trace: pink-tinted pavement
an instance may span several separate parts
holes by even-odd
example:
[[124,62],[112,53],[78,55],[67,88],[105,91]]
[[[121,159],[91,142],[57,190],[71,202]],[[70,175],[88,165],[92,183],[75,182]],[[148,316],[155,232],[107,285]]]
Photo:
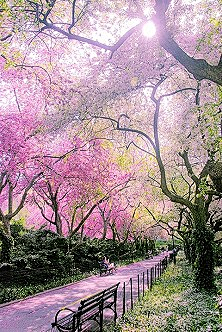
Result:
[[74,283],[61,287],[40,293],[34,296],[18,301],[0,305],[0,332],[45,332],[51,330],[51,324],[54,320],[55,313],[63,307],[68,307],[73,309],[77,308],[80,301],[84,297],[89,296],[114,284],[120,282],[119,290],[121,290],[124,282],[128,282],[130,278],[135,277],[139,274],[146,271],[160,262],[164,258],[167,253],[162,253],[162,254],[146,260],[118,268],[114,274],[103,277],[96,275]]

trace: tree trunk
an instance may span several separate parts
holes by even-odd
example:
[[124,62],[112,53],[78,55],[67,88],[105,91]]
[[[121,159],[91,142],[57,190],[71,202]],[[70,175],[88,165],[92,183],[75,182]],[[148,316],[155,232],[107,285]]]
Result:
[[84,242],[83,241],[84,235],[84,223],[81,228],[80,237],[80,243]]
[[183,243],[185,256],[189,263],[195,263],[192,260],[193,257],[192,252],[193,252],[192,247],[192,242],[190,237],[191,235],[189,232],[189,235],[181,237],[183,238]]
[[57,210],[56,209],[55,215],[55,219],[56,229],[57,233],[61,236],[63,236],[62,227],[62,222],[59,214]]
[[108,221],[108,219],[104,218],[103,221],[103,229],[102,240],[105,240],[107,235]]
[[195,284],[198,289],[203,289],[207,290],[215,288],[214,281],[214,235],[206,223],[207,219],[202,208],[198,207],[193,213],[194,223],[195,226],[192,232],[192,247],[195,249],[192,253],[192,258],[193,266],[194,270]]
[[13,239],[11,235],[12,234],[6,234],[0,227],[0,241],[2,242],[2,246],[0,258],[0,261],[3,262],[9,263],[10,262],[12,247],[13,249]]
[[3,229],[4,233],[8,236],[11,237],[11,227],[10,223],[11,219],[7,218],[6,216],[2,216],[1,220],[2,218]]

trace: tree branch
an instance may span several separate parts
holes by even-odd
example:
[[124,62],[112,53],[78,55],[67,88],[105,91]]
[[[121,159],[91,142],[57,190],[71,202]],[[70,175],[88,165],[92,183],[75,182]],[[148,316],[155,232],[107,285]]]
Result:
[[34,176],[30,182],[25,189],[24,193],[23,193],[22,197],[18,206],[15,210],[14,212],[7,214],[6,218],[11,219],[16,215],[17,215],[22,208],[23,208],[25,201],[26,198],[29,191],[30,190],[37,179],[42,173],[42,172]]
[[186,168],[188,172],[188,174],[190,177],[195,183],[197,185],[199,184],[199,180],[197,176],[194,173],[191,165],[188,158],[188,152],[186,151],[182,152],[184,153],[179,153],[179,155],[183,158]]
[[174,41],[166,27],[166,19],[165,14],[170,2],[169,0],[156,0],[155,9],[157,14],[153,18],[157,28],[158,39],[161,46],[177,60],[181,64],[199,81],[205,79],[207,79],[217,84],[222,85],[222,64],[220,60],[217,66],[213,66],[209,64],[206,60],[202,59],[195,59],[190,56]]

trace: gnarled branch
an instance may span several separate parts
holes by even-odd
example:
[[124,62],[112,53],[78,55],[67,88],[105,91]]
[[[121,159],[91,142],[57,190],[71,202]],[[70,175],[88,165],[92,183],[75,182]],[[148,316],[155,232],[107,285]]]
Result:
[[217,66],[213,66],[209,64],[206,60],[202,59],[195,59],[190,56],[174,41],[166,27],[166,19],[165,14],[168,8],[170,1],[168,0],[156,0],[155,11],[156,9],[156,15],[154,16],[154,20],[157,28],[158,38],[160,45],[169,53],[193,75],[195,79],[199,80],[207,79],[222,86],[222,57],[221,57]]

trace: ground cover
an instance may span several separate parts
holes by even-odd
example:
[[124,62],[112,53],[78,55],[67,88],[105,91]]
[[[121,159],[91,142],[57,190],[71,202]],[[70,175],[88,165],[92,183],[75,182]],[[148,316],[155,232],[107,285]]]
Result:
[[199,292],[195,289],[192,278],[191,269],[187,262],[180,257],[177,261],[176,267],[172,263],[162,277],[155,282],[152,291],[146,291],[144,298],[135,305],[134,310],[128,312],[123,319],[119,320],[118,324],[111,331],[134,332],[141,332],[145,331],[150,332],[202,332],[217,332],[222,331],[222,318],[219,314],[218,299],[222,292],[222,275],[218,270],[216,274],[216,282],[217,288],[216,292],[207,292],[205,291]]
[[95,271],[90,272],[92,273],[83,273],[77,274],[73,276],[64,276],[59,278],[55,278],[54,280],[47,281],[43,283],[39,283],[27,285],[20,286],[15,283],[5,287],[4,284],[1,288],[0,293],[0,304],[12,301],[14,300],[23,299],[29,296],[35,295],[35,294],[58,287],[66,285],[83,279],[95,273]]

